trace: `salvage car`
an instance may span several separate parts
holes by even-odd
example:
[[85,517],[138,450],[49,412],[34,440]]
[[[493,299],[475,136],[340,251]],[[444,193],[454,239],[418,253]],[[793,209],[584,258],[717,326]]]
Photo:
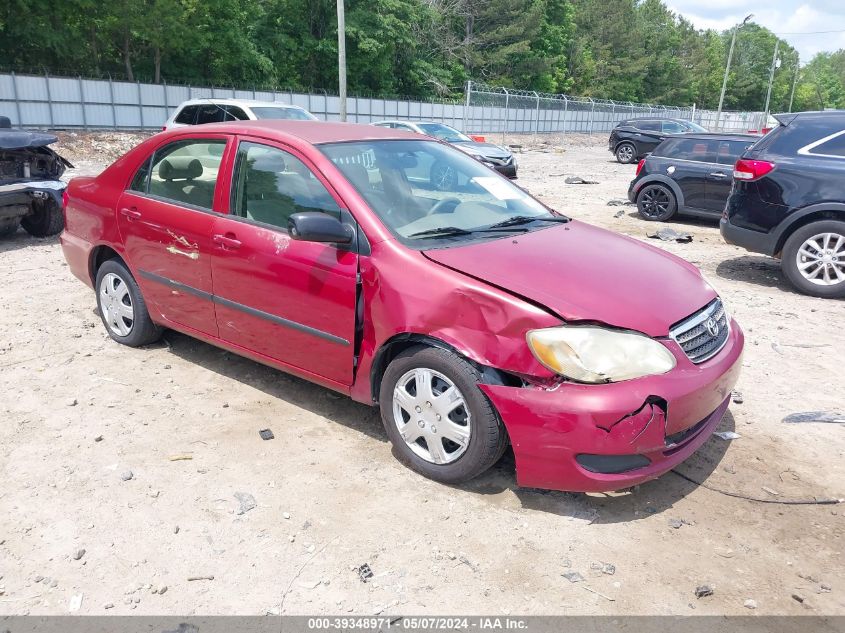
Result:
[[288,120],[317,120],[316,116],[301,107],[278,102],[241,99],[214,99],[204,98],[184,101],[177,107],[165,123],[162,129],[166,130],[189,125],[196,125],[241,120],[275,119]]
[[48,146],[58,141],[55,135],[12,129],[8,117],[0,117],[0,237],[13,235],[21,225],[31,235],[38,237],[57,235],[63,229],[62,197],[67,185],[60,179],[66,168],[73,166]]
[[[450,126],[441,123],[421,121],[417,122],[405,121],[379,121],[371,124],[375,126],[394,129],[411,131],[438,139],[452,145],[505,176],[512,179],[516,179],[518,165],[516,157],[510,150],[502,146],[474,139]],[[448,165],[435,162],[430,168],[430,177],[433,182],[440,183],[442,188],[447,189],[455,185],[454,180],[458,175],[450,169]]]
[[608,148],[619,163],[627,164],[635,162],[653,151],[668,135],[690,132],[702,133],[708,130],[693,122],[679,119],[641,117],[621,121],[612,129],[608,142]]
[[782,271],[789,282],[802,293],[823,298],[845,297],[845,110],[793,113],[776,115],[779,125],[756,143],[737,161],[733,173],[733,187],[721,221],[721,234],[728,243],[780,259]]
[[678,214],[715,219],[720,218],[731,189],[733,167],[738,158],[758,140],[759,136],[740,134],[691,133],[671,136],[665,140],[648,156],[639,162],[635,177],[629,185],[628,199],[637,204],[639,216],[648,221],[667,221]]
[[[71,272],[93,289],[105,329],[114,341],[133,347],[154,342],[168,327],[379,407],[387,434],[404,464],[437,481],[456,484],[484,473],[512,445],[518,485],[574,491],[618,490],[657,477],[688,457],[707,440],[722,418],[741,367],[744,334],[695,266],[665,251],[570,218],[547,207],[508,180],[450,145],[405,131],[353,124],[294,121],[251,121],[173,130],[146,140],[95,177],[77,177],[69,184],[62,247]],[[421,180],[415,170],[437,160],[460,175],[449,189]]]

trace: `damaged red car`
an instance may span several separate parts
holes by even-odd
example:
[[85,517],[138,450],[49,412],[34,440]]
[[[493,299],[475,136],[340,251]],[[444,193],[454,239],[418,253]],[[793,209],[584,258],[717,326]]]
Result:
[[[430,478],[447,483],[462,483],[486,471],[512,445],[518,485],[570,491],[619,490],[659,476],[701,447],[722,418],[740,369],[744,335],[696,267],[662,250],[567,217],[548,208],[490,168],[446,144],[408,132],[362,125],[297,121],[249,121],[178,129],[149,138],[97,176],[74,178],[68,187],[62,245],[72,273],[93,288],[106,331],[116,341],[133,347],[151,343],[168,327],[379,407],[386,431],[402,462]],[[445,168],[456,173],[448,189],[430,179]]]

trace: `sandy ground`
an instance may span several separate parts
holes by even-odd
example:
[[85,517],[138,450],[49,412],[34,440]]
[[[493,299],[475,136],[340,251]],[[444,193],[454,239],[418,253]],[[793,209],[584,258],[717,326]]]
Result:
[[[510,457],[472,484],[454,488],[433,483],[405,469],[395,461],[376,412],[321,388],[172,332],[157,346],[132,350],[111,342],[98,318],[93,293],[69,274],[56,239],[34,240],[22,232],[0,243],[0,545],[0,614],[263,614],[268,613],[439,614],[845,614],[845,505],[775,505],[726,496],[672,474],[622,494],[590,496],[517,489]],[[801,297],[786,285],[775,262],[724,244],[713,223],[679,221],[670,225],[693,234],[692,244],[652,242],[700,266],[728,303],[747,333],[741,404],[733,404],[721,427],[742,435],[731,442],[714,437],[678,470],[714,488],[769,500],[845,497],[845,426],[834,424],[784,424],[785,414],[811,410],[844,411],[845,302]],[[642,239],[656,227],[637,219],[632,206],[606,206],[610,199],[623,199],[635,167],[613,163],[600,138],[566,137],[561,144],[538,146],[520,155],[521,184],[548,203],[577,218]],[[74,174],[95,173],[138,137],[65,135],[57,148],[79,164]],[[241,515],[238,493],[253,495],[256,506]],[[595,185],[564,185],[568,174],[600,181]],[[354,569],[367,562],[375,576],[364,584]],[[714,595],[696,599],[699,585],[710,585]],[[262,442],[257,431],[270,427],[276,437]],[[578,572],[584,580],[572,583],[563,574]]]

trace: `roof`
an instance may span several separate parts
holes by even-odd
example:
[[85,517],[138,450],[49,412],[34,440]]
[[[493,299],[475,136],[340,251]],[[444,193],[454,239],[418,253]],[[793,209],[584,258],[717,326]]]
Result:
[[845,110],[825,110],[823,111],[809,111],[788,113],[774,114],[773,117],[781,124],[786,125],[798,118],[836,118],[845,116]]
[[759,140],[760,135],[756,134],[738,133],[699,132],[689,132],[685,133],[673,134],[667,138],[682,138],[705,139],[730,140],[738,140],[742,141],[749,140]]
[[267,101],[247,99],[223,98],[197,98],[187,100],[181,103],[179,107],[187,105],[217,104],[230,105],[239,105],[249,107],[278,107],[304,109],[299,106],[277,101]]
[[421,140],[420,135],[414,132],[391,128],[384,128],[365,124],[313,121],[260,119],[262,120],[236,121],[221,123],[213,123],[174,129],[173,134],[200,131],[212,133],[245,134],[263,135],[273,137],[294,137],[311,144],[377,140]]

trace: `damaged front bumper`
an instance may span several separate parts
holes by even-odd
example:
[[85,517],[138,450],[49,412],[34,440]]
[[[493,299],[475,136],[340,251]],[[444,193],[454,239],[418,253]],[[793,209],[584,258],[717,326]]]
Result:
[[564,382],[551,389],[538,386],[516,387],[485,384],[480,386],[497,409],[507,429],[516,459],[517,482],[520,486],[568,491],[594,492],[619,490],[656,478],[687,458],[708,439],[723,417],[740,371],[744,337],[739,327],[733,321],[730,337],[722,351],[711,359],[698,365],[693,364],[673,341],[664,341],[678,361],[677,368],[665,374],[610,384],[589,385]]

